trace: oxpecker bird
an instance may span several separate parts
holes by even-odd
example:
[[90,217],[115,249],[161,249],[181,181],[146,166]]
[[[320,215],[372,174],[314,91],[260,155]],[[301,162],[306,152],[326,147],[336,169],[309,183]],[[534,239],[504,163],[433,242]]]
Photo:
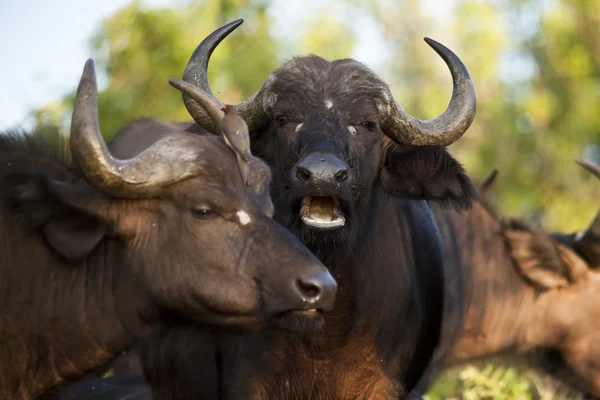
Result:
[[236,106],[232,105],[224,105],[218,100],[201,89],[179,79],[170,79],[169,82],[172,86],[184,92],[184,99],[188,95],[197,103],[202,105],[203,110],[208,114],[209,118],[213,124],[208,130],[218,135],[220,131],[227,145],[235,154],[238,165],[244,184],[248,184],[248,172],[249,174],[248,162],[250,154],[250,145],[249,130],[247,125],[243,118],[237,112]]
[[250,144],[248,127],[244,119],[239,116],[235,105],[224,105],[221,108],[225,115],[221,122],[221,132],[227,145],[235,152],[237,161],[244,183],[247,184],[248,172],[248,167],[247,163],[250,155]]

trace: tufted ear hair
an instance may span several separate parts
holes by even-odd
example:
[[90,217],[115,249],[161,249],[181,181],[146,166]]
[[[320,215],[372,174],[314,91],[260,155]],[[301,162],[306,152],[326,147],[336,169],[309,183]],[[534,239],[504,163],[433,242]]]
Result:
[[531,228],[519,221],[508,221],[503,233],[509,253],[515,262],[516,267],[522,276],[535,287],[539,290],[549,290],[568,286],[586,278],[589,272],[588,266],[584,260],[568,247],[558,242],[549,234],[540,230]]
[[269,194],[272,177],[271,169],[262,161],[254,156],[250,156],[248,161],[249,167],[249,183],[254,188],[254,192],[258,200],[257,206],[268,216],[272,218],[274,214],[274,206],[270,194]]
[[415,199],[420,199],[438,202],[447,207],[454,208],[458,211],[470,208],[472,200],[476,197],[476,192],[471,181],[460,164],[443,147],[435,146],[409,147],[408,148],[392,145],[387,151],[384,165],[380,172],[380,178],[382,185],[388,193],[394,196]]
[[55,181],[42,174],[29,174],[15,173],[5,177],[1,186],[3,200],[23,223],[27,232],[35,231],[42,235],[48,245],[61,256],[69,261],[77,261],[87,257],[109,231],[109,224],[94,210],[98,202],[107,201],[104,196],[82,181],[75,183],[70,183]]

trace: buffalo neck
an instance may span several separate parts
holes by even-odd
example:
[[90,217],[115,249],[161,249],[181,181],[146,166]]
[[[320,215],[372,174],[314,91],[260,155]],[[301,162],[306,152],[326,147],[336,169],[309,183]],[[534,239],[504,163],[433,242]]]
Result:
[[131,284],[131,276],[124,276],[122,244],[112,240],[103,242],[86,261],[72,264],[60,262],[57,256],[51,252],[40,237],[35,234],[21,236],[22,227],[8,223],[10,217],[0,214],[0,237],[13,237],[13,245],[8,246],[5,240],[0,243],[0,256],[7,260],[26,260],[9,265],[8,261],[1,263],[0,300],[3,315],[0,324],[0,356],[2,363],[0,378],[0,397],[11,399],[30,399],[46,394],[104,364],[130,345],[135,337],[141,335],[148,327],[141,321],[139,311],[144,307],[141,293],[133,293],[139,285]]
[[[456,280],[448,279],[446,285],[455,285],[447,288],[448,297],[445,302],[443,329],[443,337],[457,339],[454,343],[447,339],[439,352],[449,351],[448,362],[452,364],[467,361],[486,356],[526,351],[532,349],[536,343],[550,343],[555,329],[540,321],[546,318],[549,305],[545,296],[538,296],[519,274],[512,259],[508,254],[502,232],[502,223],[479,202],[475,202],[472,209],[462,214],[435,207],[435,214],[444,239],[445,268],[448,276],[459,275],[462,281],[462,290],[457,290]],[[454,314],[463,314],[462,327],[452,324],[456,318]],[[535,326],[540,327],[545,326],[545,330],[536,330]],[[462,294],[464,299],[456,298]]]
[[[357,233],[357,240],[350,251],[343,247],[331,253],[315,253],[331,270],[338,283],[338,293],[334,309],[326,315],[326,323],[320,335],[310,335],[303,341],[310,355],[316,359],[333,356],[333,360],[347,351],[361,352],[355,343],[371,343],[372,348],[364,353],[379,360],[379,366],[386,375],[398,377],[424,368],[429,358],[438,339],[443,295],[443,271],[441,267],[440,243],[435,227],[431,211],[425,202],[398,199],[388,195],[381,187],[375,186],[362,230]],[[404,354],[401,363],[398,357],[397,346],[419,350],[414,354]],[[430,301],[422,301],[425,296]]]

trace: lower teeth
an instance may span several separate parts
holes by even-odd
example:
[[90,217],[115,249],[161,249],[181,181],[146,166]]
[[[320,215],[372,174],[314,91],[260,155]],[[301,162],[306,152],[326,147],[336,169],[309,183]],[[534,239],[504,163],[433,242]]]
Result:
[[300,213],[302,221],[307,225],[322,228],[327,228],[340,227],[345,225],[345,219],[342,212],[336,205],[334,200],[328,197],[315,197],[313,198],[306,198],[303,200]]

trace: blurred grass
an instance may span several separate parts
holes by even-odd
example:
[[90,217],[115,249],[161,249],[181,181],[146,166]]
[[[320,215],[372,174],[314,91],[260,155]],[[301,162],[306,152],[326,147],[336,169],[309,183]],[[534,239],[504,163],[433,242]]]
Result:
[[496,358],[453,368],[448,370],[436,381],[427,394],[422,397],[427,400],[547,400],[583,400],[583,395],[544,373],[530,368],[525,364],[513,362],[509,365],[500,358]]

